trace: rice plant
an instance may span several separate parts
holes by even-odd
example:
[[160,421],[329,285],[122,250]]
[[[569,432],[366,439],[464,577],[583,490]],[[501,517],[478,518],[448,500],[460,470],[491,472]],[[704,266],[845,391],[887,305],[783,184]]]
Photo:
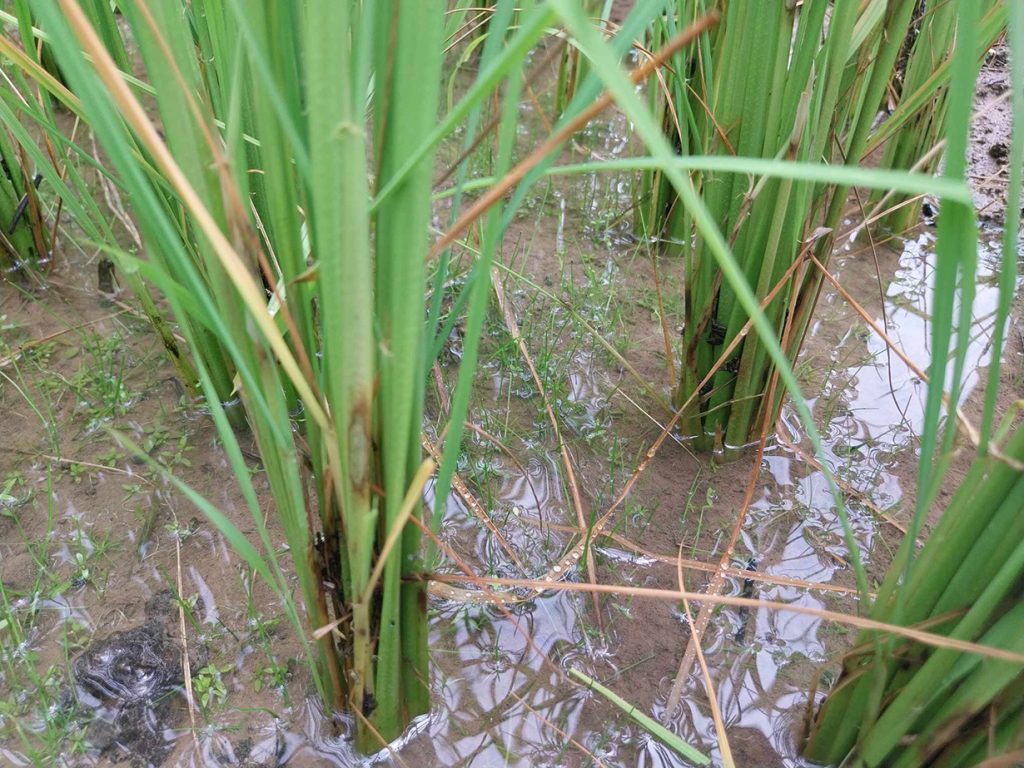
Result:
[[[713,26],[712,2],[681,3],[665,18],[661,0],[640,0],[616,37],[605,41],[574,0],[518,4],[500,0],[479,16],[488,36],[465,44],[479,50],[479,71],[465,93],[437,117],[445,48],[475,16],[463,1],[446,23],[442,0],[264,3],[259,0],[124,0],[120,25],[105,2],[39,0],[15,4],[21,47],[2,42],[20,91],[39,97],[20,107],[5,93],[0,119],[37,165],[44,158],[22,126],[26,121],[99,176],[137,221],[145,260],[118,243],[81,180],[67,180],[52,162],[43,174],[93,244],[114,260],[144,304],[149,284],[163,293],[190,351],[181,376],[200,388],[252,513],[258,541],[250,541],[215,507],[179,482],[179,489],[207,514],[253,570],[275,587],[306,648],[317,685],[326,702],[354,713],[363,750],[395,739],[410,718],[427,710],[426,573],[432,566],[431,550],[421,542],[421,491],[433,466],[422,461],[420,443],[426,374],[450,329],[440,319],[451,244],[474,226],[480,246],[456,305],[467,312],[465,343],[429,525],[438,529],[458,453],[500,238],[531,184],[545,174],[622,170],[612,162],[557,169],[552,161],[565,138],[614,98],[650,149],[650,157],[626,160],[627,167],[651,170],[649,222],[664,221],[682,245],[689,287],[681,402],[710,374],[722,349],[738,338],[740,346],[696,407],[683,407],[691,432],[729,445],[745,443],[777,406],[756,391],[777,370],[820,453],[810,413],[789,367],[816,293],[816,278],[798,271],[800,254],[826,251],[846,190],[855,184],[915,194],[927,186],[950,200],[942,247],[947,260],[971,245],[966,192],[954,166],[947,184],[911,174],[873,174],[856,168],[911,17],[913,3],[729,3],[720,27],[687,49],[682,29],[700,15],[703,30]],[[578,54],[552,137],[513,169],[518,112],[529,55],[557,21]],[[432,164],[436,146],[464,125],[463,156],[494,130],[491,189],[461,212],[466,166],[456,168],[450,228],[430,246]],[[654,49],[669,38],[679,44],[671,93],[678,153],[622,71],[621,59],[657,18]],[[245,421],[258,444],[299,583],[299,602],[279,562],[236,435]],[[96,157],[57,130],[50,99],[72,111],[97,138],[104,154]],[[66,87],[40,62],[41,43],[49,44]],[[933,452],[922,457],[922,489],[934,488]],[[847,519],[842,517],[862,593],[867,591]],[[121,55],[136,49],[144,78],[134,79]],[[944,380],[935,376],[932,410],[936,430]],[[963,85],[949,97],[963,117]],[[480,129],[487,101],[494,105],[491,126]],[[779,300],[762,302],[785,274]],[[982,41],[964,42],[975,62]],[[167,323],[150,302],[153,323]]]
[[[918,2],[905,44],[905,60],[896,69],[888,88],[899,97],[886,121],[870,138],[863,152],[866,156],[881,148],[880,164],[884,167],[934,172],[938,168],[942,155],[940,151],[947,105],[952,43],[956,33],[956,9],[953,3],[930,1]],[[876,205],[884,199],[892,212],[884,221],[884,225],[896,232],[905,232],[919,221],[921,197],[904,200],[876,193],[871,201]],[[1001,2],[981,3],[977,41],[979,52],[987,51],[1006,29],[1006,11]]]
[[[649,97],[682,155],[734,156],[855,166],[866,156],[872,136],[921,133],[909,117],[924,125],[942,125],[941,72],[905,97],[894,116],[875,124],[896,60],[908,33],[916,0],[834,4],[826,0],[808,0],[802,3],[719,3],[706,0],[680,0],[663,25],[653,28],[654,45],[682,24],[714,7],[722,7],[721,24],[706,33],[698,45],[674,57],[672,74],[650,82]],[[658,170],[646,176],[640,186],[639,226],[645,233],[662,235],[685,262],[684,320],[678,402],[682,403],[712,374],[683,418],[682,430],[707,448],[740,447],[756,439],[777,414],[782,392],[768,396],[773,367],[760,340],[744,331],[749,317],[719,269],[686,206],[681,204]],[[812,253],[825,263],[849,189],[846,185],[706,172],[692,177],[721,232],[726,236],[790,360],[795,359],[820,286],[820,275],[802,262]],[[943,56],[949,49],[955,16],[929,16],[949,34],[927,37]],[[1002,3],[984,2],[989,33],[996,32],[1006,13]],[[891,167],[910,167],[893,159]]]
[[45,222],[38,195],[37,186],[43,177],[30,171],[8,131],[0,131],[0,266],[9,271],[40,264],[48,257],[50,232]]
[[[16,32],[20,47],[15,47],[12,39],[3,38],[3,55],[18,65],[5,73],[8,87],[0,91],[3,127],[0,136],[0,251],[8,268],[29,269],[48,262],[62,219],[63,201],[68,201],[71,213],[90,238],[99,235],[98,227],[109,232],[107,220],[87,192],[70,156],[81,149],[74,141],[67,141],[59,129],[55,109],[58,101],[75,98],[66,90],[50,39],[35,26],[36,18],[27,2],[16,2],[16,16],[0,7],[0,18]],[[130,69],[111,5],[103,2],[89,2],[84,10],[103,38],[122,71],[129,73]],[[31,86],[28,71],[33,77],[45,79],[60,95],[55,95]],[[26,125],[48,126],[40,142],[32,141],[26,132]],[[39,190],[43,184],[57,193],[57,204],[49,205]],[[74,188],[79,194],[67,194]]]
[[[213,505],[173,478],[182,492],[206,513],[255,572],[274,585],[294,626],[304,638],[317,685],[326,702],[355,714],[360,747],[371,750],[395,738],[412,717],[427,710],[426,565],[432,554],[419,540],[420,497],[432,464],[421,460],[420,438],[426,373],[448,329],[439,329],[440,289],[424,319],[427,264],[439,254],[432,284],[444,286],[449,263],[444,247],[428,252],[433,152],[468,117],[467,146],[471,146],[484,99],[503,87],[493,169],[499,176],[509,168],[515,140],[522,64],[555,17],[546,5],[519,10],[510,0],[495,3],[475,82],[438,124],[438,98],[443,56],[444,2],[425,2],[265,4],[256,0],[118,4],[124,23],[111,25],[108,5],[64,1],[14,5],[22,47],[5,38],[3,48],[22,90],[47,106],[56,99],[87,126],[103,150],[99,157],[60,132],[50,110],[7,110],[3,121],[29,149],[34,143],[21,122],[60,141],[75,158],[89,164],[116,205],[129,211],[145,260],[125,249],[105,225],[85,184],[66,185],[58,174],[53,187],[81,220],[88,242],[109,256],[142,300],[151,284],[164,295],[190,354],[180,367],[187,385],[197,381],[247,501],[260,541],[251,542]],[[490,285],[492,259],[515,205],[494,209],[482,223],[483,247],[460,302],[468,308],[467,339],[442,463],[433,495],[442,510],[458,449]],[[244,420],[257,442],[298,580],[304,619],[278,559],[235,435]],[[66,86],[27,51],[49,45]],[[123,52],[135,49],[144,77],[130,76]],[[584,89],[592,101],[598,84],[592,77]],[[154,309],[154,324],[167,323]]]
[[[970,325],[977,227],[969,204],[945,204],[940,216],[935,315],[932,324],[933,353],[914,518],[908,534],[886,576],[870,614],[873,619],[929,629],[956,641],[969,641],[1020,654],[1024,650],[1020,588],[1024,567],[1024,524],[1020,512],[1024,496],[1024,436],[1017,402],[998,422],[996,408],[1004,335],[1016,287],[1024,131],[1024,96],[1018,87],[1024,80],[1024,9],[1011,3],[1009,33],[1011,41],[1014,127],[1006,225],[993,353],[973,464],[919,552],[915,541],[935,503],[960,428],[952,413],[941,419],[943,391],[957,404]],[[929,649],[864,632],[857,647],[845,655],[842,674],[813,719],[805,754],[814,761],[855,766],[956,766],[1019,760],[1024,743],[1024,690],[1021,664],[993,659],[982,660],[953,647]],[[957,53],[951,64],[944,176],[963,180],[968,128],[977,69],[976,44],[980,8],[971,2],[957,3]]]
[[[119,248],[107,232],[93,233],[124,275],[141,275],[164,294],[185,337],[199,382],[252,511],[262,541],[249,543],[212,505],[192,496],[257,572],[275,586],[303,638],[319,627],[331,628],[307,642],[317,684],[326,701],[356,713],[360,746],[370,750],[395,737],[410,719],[427,709],[426,613],[423,582],[419,533],[406,519],[417,514],[424,477],[419,452],[426,336],[423,316],[432,162],[421,141],[436,125],[444,3],[395,3],[127,2],[118,4],[145,71],[144,84],[128,76],[120,28],[90,5],[72,1],[18,6],[20,21],[42,27],[72,94],[27,63],[19,73],[52,94],[60,94],[88,125],[105,153],[103,170],[137,221],[148,259],[142,262]],[[260,451],[294,565],[308,617],[303,621],[271,542],[235,436],[238,394]],[[377,190],[391,184],[392,193],[371,203]]]
[[0,252],[0,267],[12,271],[24,263],[37,262],[47,251],[38,237],[43,232],[32,225],[40,223],[38,217],[33,215],[39,211],[38,197],[34,194],[37,182],[33,177],[30,168],[25,167],[17,150],[17,144],[7,128],[0,132]]

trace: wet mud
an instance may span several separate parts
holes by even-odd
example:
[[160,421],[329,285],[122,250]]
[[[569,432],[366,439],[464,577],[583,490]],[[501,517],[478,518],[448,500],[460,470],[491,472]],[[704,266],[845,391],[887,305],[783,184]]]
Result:
[[[182,652],[172,635],[175,616],[170,592],[163,592],[154,596],[146,605],[146,621],[141,625],[116,632],[103,639],[93,640],[73,662],[73,675],[80,712],[90,713],[86,733],[89,743],[102,754],[115,761],[127,759],[133,767],[145,768],[161,765],[174,746],[176,730],[183,714],[180,700],[183,684]],[[193,663],[197,670],[202,663]]]
[[[680,440],[669,438],[591,551],[598,581],[621,589],[599,599],[557,588],[512,608],[431,601],[434,709],[388,750],[366,760],[352,750],[350,721],[324,712],[315,699],[300,650],[275,595],[257,581],[182,494],[138,457],[120,448],[106,428],[122,431],[212,502],[252,539],[256,532],[208,422],[182,395],[145,324],[96,290],[96,264],[80,253],[61,254],[43,286],[0,285],[5,370],[19,386],[0,389],[0,447],[6,484],[0,521],[0,577],[13,614],[26,623],[24,665],[59,672],[55,701],[72,712],[66,759],[71,766],[436,766],[681,766],[687,763],[596,694],[569,681],[567,670],[581,669],[721,763],[704,680],[698,665],[682,666],[692,634],[684,604],[629,595],[629,587],[706,590],[815,608],[856,611],[850,554],[822,474],[807,460],[808,446],[789,408],[758,466],[750,451],[731,461],[695,454]],[[626,178],[596,177],[539,190],[529,216],[513,223],[500,258],[531,283],[508,278],[506,291],[562,419],[562,438],[580,485],[584,519],[592,521],[608,507],[668,418],[672,387],[660,315],[674,329],[679,311],[679,266],[633,238],[617,212],[631,205]],[[797,369],[826,443],[870,577],[879,580],[898,541],[913,493],[923,385],[911,369],[893,358],[836,292],[827,290]],[[445,511],[442,540],[481,573],[534,578],[543,575],[580,535],[565,470],[531,378],[510,346],[508,332],[496,315],[489,325],[470,420],[501,442],[471,433],[458,471],[510,546],[506,551],[457,495]],[[802,766],[799,737],[815,680],[823,683],[853,638],[851,630],[808,616],[765,609],[720,607],[710,619],[702,644],[737,765]],[[933,235],[926,228],[903,242],[842,242],[831,266],[838,278],[906,349],[924,354],[929,327]],[[998,232],[986,230],[979,266],[979,324],[970,359],[978,371],[987,365],[992,326],[988,310]],[[588,130],[582,149],[613,155],[629,148],[628,126],[614,118]],[[223,688],[189,713],[184,693],[185,660],[194,678],[204,668]],[[249,461],[276,544],[281,542],[254,450]],[[0,743],[0,762],[29,765],[22,743],[12,736]],[[983,131],[971,152],[998,161],[1000,138]],[[1006,377],[1021,376],[1021,347],[1010,341]],[[456,337],[442,378],[452,387],[460,350]],[[613,346],[646,383],[645,390],[596,337]],[[728,574],[712,582],[734,534]],[[29,706],[26,722],[43,732],[48,722]],[[744,518],[737,517],[750,485],[754,500]],[[657,280],[667,301],[662,311],[652,292]],[[11,694],[15,679],[5,673],[0,693]],[[951,470],[952,483],[967,463],[966,452]],[[586,569],[576,568],[566,581],[586,581]],[[978,391],[967,390],[963,407],[974,407]],[[681,691],[680,708],[669,714],[670,698]],[[984,215],[995,215],[995,203],[980,201]],[[976,177],[993,175],[975,162]]]
[[978,78],[975,99],[975,116],[972,123],[968,152],[969,168],[969,180],[979,217],[1000,226],[1004,221],[1008,181],[1009,155],[1012,137],[1012,114],[1010,101],[1009,48],[1004,42],[994,47],[987,56]]

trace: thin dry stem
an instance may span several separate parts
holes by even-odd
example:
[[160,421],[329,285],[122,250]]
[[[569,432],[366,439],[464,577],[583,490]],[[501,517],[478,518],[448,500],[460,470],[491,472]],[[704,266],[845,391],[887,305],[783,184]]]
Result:
[[[179,630],[182,647],[182,671],[191,731],[195,745],[199,747],[198,734],[195,718],[195,702],[192,683],[192,678],[188,648],[185,613],[181,598],[183,594],[183,585],[181,565],[181,545],[180,538],[175,535],[176,584],[179,600],[178,604]],[[177,528],[178,522],[175,515],[174,521]]]
[[[854,310],[915,375],[925,383],[929,381],[928,375],[905,354],[879,325],[816,257],[811,256],[811,260],[822,274],[835,288]],[[980,435],[978,429],[973,425],[960,408],[956,407],[954,411],[954,415],[959,425],[974,447],[978,447],[980,443]],[[947,394],[943,392],[943,403],[949,408],[949,399]],[[1024,469],[1022,465],[1014,469]]]
[[[486,511],[458,473],[453,472],[451,482],[452,486],[465,504],[476,517],[495,537],[499,545],[514,562],[523,573],[527,572],[524,565]],[[437,446],[424,435],[421,435],[421,444],[437,463],[441,462],[441,453]]]
[[[906,638],[932,647],[949,649],[1015,664],[1024,664],[1024,654],[956,639],[910,627],[904,627],[841,612],[769,600],[675,590],[619,585],[578,583],[565,581],[553,583],[544,581],[498,578],[472,579],[479,586],[520,587],[541,591],[561,591],[582,592],[597,591],[602,593],[671,601],[689,600],[702,603],[711,603],[726,606],[766,609],[812,616],[819,619],[849,626],[862,630],[874,631]],[[465,577],[451,578],[439,575],[434,577],[438,581],[467,581]]]
[[[691,630],[686,650],[677,672],[666,703],[665,716],[668,720],[674,717],[681,701],[683,690],[695,657],[702,657],[701,642],[716,607],[713,603],[705,602],[702,606],[696,623],[689,618],[689,609],[687,604],[687,615]],[[733,526],[728,543],[723,552],[719,565],[706,589],[707,594],[719,593],[725,585],[725,571],[729,566],[748,510],[753,498],[767,437],[767,430],[763,429],[757,452],[753,462],[745,496]],[[680,580],[680,592],[683,585]]]
[[[562,438],[560,428],[544,386],[537,372],[509,304],[506,300],[496,267],[492,272],[492,285],[499,306],[510,334],[512,335],[538,389],[559,450],[576,518],[581,530],[585,530],[587,523],[584,512],[582,500],[571,457],[567,446]],[[595,564],[588,550],[586,557],[588,577],[591,583],[597,583]],[[594,595],[595,620],[600,628],[602,624],[599,599]]]
[[557,734],[586,756],[594,765],[607,768],[607,764],[582,744],[556,725],[536,709],[531,706],[528,702],[513,691],[509,691],[509,694],[517,700],[523,707],[536,716]]
[[[430,575],[432,581],[463,581],[470,580],[477,584],[479,588],[489,593],[495,597],[499,597],[490,590],[487,583],[475,576],[467,564],[449,547],[420,519],[413,517],[409,520],[420,529],[422,533],[430,539],[440,552],[444,553],[467,576],[450,578],[434,574]],[[514,630],[524,638],[524,642],[541,657],[544,664],[549,670],[564,675],[564,670],[550,658],[548,654],[537,644],[526,626],[513,615],[501,601],[498,600],[491,605],[500,611],[512,624]]]
[[[714,686],[699,640],[693,646],[696,650],[697,658],[700,665],[710,708],[715,728],[722,761],[725,768],[734,768],[735,764]],[[684,611],[691,635],[691,642],[694,637],[696,630],[695,624],[688,599],[683,600]],[[682,543],[680,543],[679,552],[680,564],[677,568],[677,582],[681,591],[685,589],[685,583],[683,571],[681,564],[682,554]]]

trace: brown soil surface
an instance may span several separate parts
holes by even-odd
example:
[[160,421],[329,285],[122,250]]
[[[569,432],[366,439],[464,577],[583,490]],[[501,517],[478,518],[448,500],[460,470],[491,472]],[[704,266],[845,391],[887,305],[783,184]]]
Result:
[[975,105],[975,118],[972,124],[969,152],[969,176],[979,216],[999,225],[1004,221],[1007,192],[1009,151],[1011,145],[1012,119],[1008,61],[1009,47],[1004,43],[994,47],[988,56],[978,78]]

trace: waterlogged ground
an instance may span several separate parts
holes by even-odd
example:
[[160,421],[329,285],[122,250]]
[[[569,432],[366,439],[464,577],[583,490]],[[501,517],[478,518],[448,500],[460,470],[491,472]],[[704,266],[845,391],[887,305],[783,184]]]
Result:
[[[361,761],[347,741],[350,722],[325,715],[312,696],[300,649],[278,603],[156,466],[117,441],[121,434],[218,506],[249,536],[256,530],[203,412],[183,397],[159,345],[126,303],[115,302],[96,291],[96,258],[66,243],[43,280],[10,277],[0,290],[0,654],[0,763],[13,765],[320,766],[681,766],[691,764],[566,673],[582,670],[720,762],[705,684],[696,662],[683,663],[691,630],[679,602],[606,594],[596,606],[590,595],[556,591],[507,609],[432,602],[434,710],[388,751]],[[655,279],[661,284],[667,327],[679,325],[679,264],[660,258],[655,276],[652,244],[634,242],[621,211],[630,204],[628,179],[619,176],[540,186],[502,247],[505,293],[555,412],[588,520],[602,515],[670,416],[665,404],[671,393]],[[593,551],[598,580],[606,584],[675,589],[680,556],[686,588],[849,612],[857,610],[848,553],[832,501],[795,416],[786,409],[778,438],[768,445],[745,519],[738,519],[755,460],[752,450],[733,460],[696,455],[670,437]],[[835,291],[827,288],[798,367],[871,578],[878,579],[891,556],[912,497],[924,386]],[[444,541],[483,573],[541,577],[575,538],[569,478],[534,382],[499,312],[490,317],[471,421],[483,431],[470,433],[460,474],[516,555],[511,556],[458,496],[445,512]],[[816,677],[825,687],[854,634],[847,627],[804,614],[721,607],[710,614],[702,645],[737,765],[799,766],[799,734]],[[863,232],[842,241],[831,266],[840,283],[921,367],[927,359],[934,232],[925,226],[898,240],[871,245]],[[988,364],[998,230],[983,230],[971,369]],[[580,139],[581,149],[609,156],[629,148],[621,123],[598,123]],[[1024,350],[1015,319],[1005,356],[1008,377],[1019,384]],[[456,333],[441,380],[451,387],[462,344]],[[727,575],[712,580],[735,536]],[[182,689],[189,677],[197,705],[190,712]],[[259,489],[260,465],[254,452],[248,459]],[[642,387],[608,345],[650,386]],[[262,497],[262,513],[274,520],[270,500]]]

